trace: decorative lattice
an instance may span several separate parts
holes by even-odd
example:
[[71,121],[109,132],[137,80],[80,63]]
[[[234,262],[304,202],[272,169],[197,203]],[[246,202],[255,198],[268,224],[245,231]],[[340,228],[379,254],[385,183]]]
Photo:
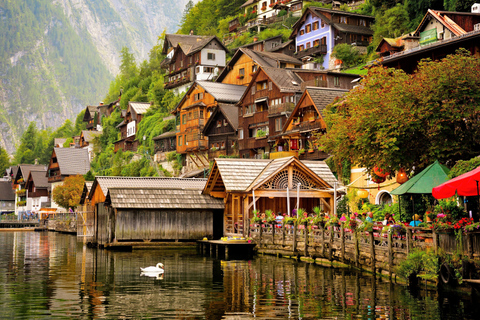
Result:
[[[280,172],[261,187],[261,189],[278,190],[285,190],[288,186],[288,168]],[[317,184],[313,182],[310,178],[303,173],[294,168],[293,171],[293,176],[292,180],[293,184],[293,188],[296,188],[299,182],[301,184],[300,189],[304,189],[307,190],[313,188],[318,188]]]

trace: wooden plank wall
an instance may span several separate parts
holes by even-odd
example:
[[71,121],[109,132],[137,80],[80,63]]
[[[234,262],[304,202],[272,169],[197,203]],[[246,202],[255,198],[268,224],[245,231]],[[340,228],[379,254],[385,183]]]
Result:
[[213,239],[213,212],[206,210],[165,210],[161,211],[157,210],[118,210],[114,225],[114,236],[117,241],[143,241],[180,240],[196,240],[206,238]]

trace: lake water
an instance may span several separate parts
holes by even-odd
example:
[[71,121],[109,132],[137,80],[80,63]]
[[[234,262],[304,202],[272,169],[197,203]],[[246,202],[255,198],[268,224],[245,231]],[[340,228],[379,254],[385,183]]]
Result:
[[[195,250],[142,250],[130,252],[116,252],[85,247],[76,241],[75,236],[51,232],[0,232],[0,319],[254,319],[480,319],[480,300],[477,295],[454,293],[443,293],[423,289],[413,292],[403,286],[391,284],[383,279],[345,269],[324,268],[316,265],[268,256],[260,256],[248,261],[237,260],[223,261],[199,255]],[[165,263],[164,276],[152,277],[141,276],[140,267],[152,266],[159,262]]]

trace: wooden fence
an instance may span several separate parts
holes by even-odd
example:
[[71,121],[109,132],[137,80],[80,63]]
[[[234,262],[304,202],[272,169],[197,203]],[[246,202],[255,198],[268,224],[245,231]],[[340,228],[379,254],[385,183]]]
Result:
[[252,224],[250,228],[250,236],[257,245],[257,249],[259,253],[299,257],[322,258],[347,264],[374,272],[392,275],[395,267],[399,265],[401,261],[405,260],[410,251],[418,248],[424,250],[430,248],[436,252],[442,250],[446,253],[454,253],[461,241],[463,248],[463,253],[474,259],[478,259],[480,255],[480,233],[467,234],[459,243],[454,233],[437,233],[431,229],[412,227],[407,227],[405,234],[398,235],[387,232],[382,233],[382,225],[374,226],[373,232],[355,232],[340,225],[335,227],[308,227],[292,225],[265,225]]

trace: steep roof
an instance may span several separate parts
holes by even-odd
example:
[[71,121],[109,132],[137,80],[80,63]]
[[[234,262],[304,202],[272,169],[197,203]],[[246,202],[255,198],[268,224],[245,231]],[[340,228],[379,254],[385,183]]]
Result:
[[146,102],[135,102],[129,101],[129,106],[138,114],[142,114],[146,113],[150,106],[151,106],[150,103]]
[[83,175],[87,173],[90,169],[90,163],[87,149],[71,148],[54,148],[54,152],[56,156],[59,167],[62,175]]
[[239,48],[234,55],[227,65],[219,75],[215,81],[220,83],[231,70],[233,66],[240,58],[244,54],[251,58],[253,61],[261,67],[271,67],[278,68],[281,62],[290,63],[297,65],[302,65],[303,63],[298,59],[287,55],[282,53],[270,52],[262,52],[249,49],[245,48]]
[[206,179],[176,178],[146,177],[123,177],[101,176],[97,176],[90,191],[93,192],[97,185],[99,185],[105,197],[106,196],[110,188],[156,188],[169,189],[202,190],[206,184]]
[[[440,11],[429,9],[425,15],[415,31],[414,34],[418,36],[420,32],[430,20],[429,17],[433,17],[435,19],[453,33],[457,36],[462,35],[468,33],[464,29],[447,16],[450,14],[459,14],[456,12]],[[480,14],[476,13],[469,13],[469,15],[474,15],[479,16]]]
[[220,209],[224,210],[224,204],[223,199],[217,199],[210,196],[201,194],[201,190],[175,189],[166,189],[160,187],[156,188],[109,188],[105,203],[115,208],[142,209]]
[[174,137],[176,136],[176,132],[174,131],[169,131],[171,132],[166,132],[160,135],[153,138],[152,140],[156,141],[157,140],[163,139],[165,138]]
[[48,184],[48,179],[46,175],[47,170],[42,170],[40,171],[30,171],[30,174],[32,178],[32,180],[36,188],[49,188],[50,186],[49,182]]
[[19,167],[19,171],[18,169],[16,176],[18,176],[13,178],[16,179],[20,177],[20,175],[22,176],[25,182],[28,178],[30,171],[39,170],[47,170],[47,166],[45,165],[39,165],[25,164],[21,164],[17,167]]
[[0,181],[0,201],[15,201],[15,193],[13,189],[12,188],[12,183],[9,181]]
[[235,131],[236,130],[238,129],[239,122],[238,115],[238,110],[239,110],[237,106],[232,104],[219,104],[207,121],[204,127],[203,132],[205,134],[211,126],[212,124],[215,125],[215,122],[217,118],[216,116],[218,113],[222,113],[228,122],[232,127]]
[[324,117],[323,111],[325,107],[334,101],[338,97],[342,96],[350,90],[333,88],[313,87],[307,87],[306,90],[308,94],[311,98],[319,113]]
[[245,86],[230,84],[226,84],[207,81],[195,81],[210,94],[219,102],[235,103],[239,101],[245,91],[246,87]]
[[[228,50],[219,39],[215,36],[206,36],[192,35],[170,34],[165,35],[165,41],[173,47],[179,46],[182,50],[187,56],[201,50],[208,44],[213,40],[217,40],[221,47],[221,48],[228,52]],[[164,45],[163,52],[165,55],[167,52],[167,47],[168,46]]]
[[245,3],[240,6],[240,8],[246,7],[255,3],[259,1],[260,0],[247,0]]
[[90,142],[96,137],[101,135],[103,133],[99,131],[96,131],[82,130],[82,133],[83,137],[86,142]]
[[[250,191],[260,186],[273,176],[277,172],[281,169],[293,163],[307,171],[312,173],[313,178],[323,182],[326,186],[331,188],[337,180],[327,165],[324,161],[301,161],[293,157],[287,157],[272,160],[266,159],[242,159],[220,158],[215,158],[214,168],[218,169],[221,178],[226,191]],[[206,193],[207,184],[203,192]],[[213,168],[211,174],[213,174]]]
[[94,115],[97,111],[97,106],[87,106],[85,110],[84,116],[83,120],[84,122],[90,120]]
[[295,72],[289,69],[276,68],[268,67],[262,67],[262,69],[272,81],[279,89],[282,92],[297,92],[301,91],[301,84],[303,81]]

